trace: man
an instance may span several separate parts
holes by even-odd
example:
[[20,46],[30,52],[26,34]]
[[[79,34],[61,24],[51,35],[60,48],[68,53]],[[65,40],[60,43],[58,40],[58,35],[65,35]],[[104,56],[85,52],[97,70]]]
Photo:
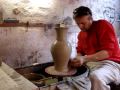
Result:
[[108,22],[105,20],[103,20],[93,21],[92,14],[91,10],[87,7],[83,6],[80,7],[75,9],[73,13],[74,14],[73,17],[76,23],[81,30],[78,36],[77,52],[77,56],[72,60],[71,61],[71,66],[76,68],[79,67],[85,63],[92,62],[98,62],[99,64],[99,68],[97,65],[91,73],[90,76],[91,83],[92,85],[91,90],[110,90],[110,86],[108,84],[112,82],[119,84],[120,82],[120,53],[119,44],[118,44],[116,36],[114,30],[113,26]]

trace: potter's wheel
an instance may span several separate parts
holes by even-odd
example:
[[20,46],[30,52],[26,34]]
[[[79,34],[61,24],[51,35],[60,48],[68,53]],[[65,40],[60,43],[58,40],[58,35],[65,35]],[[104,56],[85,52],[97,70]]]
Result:
[[64,76],[69,76],[73,75],[78,71],[75,69],[71,68],[66,72],[62,72],[56,71],[54,66],[50,66],[46,68],[45,71],[47,73],[51,75]]

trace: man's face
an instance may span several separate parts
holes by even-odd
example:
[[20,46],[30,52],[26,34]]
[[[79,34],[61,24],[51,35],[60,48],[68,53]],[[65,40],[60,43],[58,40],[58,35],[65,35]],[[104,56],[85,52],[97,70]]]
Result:
[[91,16],[89,15],[84,16],[75,18],[75,21],[76,23],[82,31],[84,31],[88,30],[91,26],[93,21]]

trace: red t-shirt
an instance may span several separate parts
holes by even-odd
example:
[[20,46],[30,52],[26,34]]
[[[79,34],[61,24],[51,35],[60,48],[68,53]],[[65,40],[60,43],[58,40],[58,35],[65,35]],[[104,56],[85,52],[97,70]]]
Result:
[[109,54],[109,58],[104,59],[107,60],[105,59],[110,60],[120,63],[120,51],[119,46],[116,35],[115,34],[113,26],[108,22],[104,20],[99,20],[97,21],[93,21],[93,23],[90,29],[85,32],[86,31],[81,31],[78,36],[78,42],[77,46],[76,50],[77,48],[77,53],[81,53],[83,55],[89,55],[94,54],[99,51],[102,50],[107,50]]

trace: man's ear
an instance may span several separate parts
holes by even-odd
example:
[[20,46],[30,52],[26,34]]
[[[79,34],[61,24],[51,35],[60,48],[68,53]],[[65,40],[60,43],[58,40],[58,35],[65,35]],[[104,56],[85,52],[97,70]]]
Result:
[[93,18],[90,14],[89,17],[89,19],[93,20]]

